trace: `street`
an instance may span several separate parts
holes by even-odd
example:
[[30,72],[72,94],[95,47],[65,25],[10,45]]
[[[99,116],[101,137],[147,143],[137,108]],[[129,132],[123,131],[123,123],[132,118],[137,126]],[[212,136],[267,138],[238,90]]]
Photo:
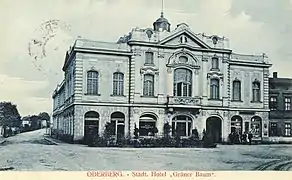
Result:
[[74,171],[97,170],[183,170],[187,171],[198,170],[288,170],[292,170],[292,145],[232,145],[219,145],[214,149],[192,148],[102,148],[88,147],[84,145],[60,143],[57,145],[49,145],[44,139],[45,128],[37,131],[29,132],[10,137],[2,144],[0,144],[0,168],[13,168],[13,170],[22,171],[26,170],[33,171]]

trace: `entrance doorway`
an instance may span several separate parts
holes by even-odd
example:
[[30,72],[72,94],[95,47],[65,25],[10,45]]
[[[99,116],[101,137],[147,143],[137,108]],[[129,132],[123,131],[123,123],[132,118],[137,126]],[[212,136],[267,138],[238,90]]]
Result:
[[222,122],[220,118],[218,117],[209,117],[206,121],[206,134],[210,136],[212,138],[213,142],[218,143],[222,141]]
[[97,112],[93,111],[90,111],[86,113],[84,117],[84,139],[86,140],[88,139],[90,135],[96,135],[98,134],[99,126],[99,114]]

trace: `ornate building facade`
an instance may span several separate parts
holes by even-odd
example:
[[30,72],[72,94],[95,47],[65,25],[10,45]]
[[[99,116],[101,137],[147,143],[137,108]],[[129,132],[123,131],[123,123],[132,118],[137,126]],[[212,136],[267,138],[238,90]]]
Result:
[[135,27],[127,36],[122,37],[115,43],[102,42],[79,38],[75,42],[71,49],[67,52],[63,69],[65,76],[64,80],[56,89],[53,94],[54,106],[53,110],[54,128],[60,130],[65,134],[72,135],[75,140],[80,140],[88,134],[89,128],[93,128],[100,134],[104,131],[106,122],[111,122],[114,128],[112,134],[116,136],[133,136],[135,127],[139,129],[139,135],[145,137],[152,136],[154,127],[158,129],[158,135],[162,135],[165,123],[171,124],[171,135],[175,132],[184,138],[191,135],[193,129],[197,129],[201,136],[204,130],[211,134],[216,142],[226,141],[230,132],[235,131],[241,134],[246,131],[254,133],[254,139],[263,139],[268,137],[269,91],[269,68],[271,67],[265,55],[243,55],[235,53],[228,47],[228,39],[216,35],[208,36],[204,34],[195,34],[186,23],[179,24],[172,30],[167,19],[162,15],[153,24],[153,28],[140,29]]

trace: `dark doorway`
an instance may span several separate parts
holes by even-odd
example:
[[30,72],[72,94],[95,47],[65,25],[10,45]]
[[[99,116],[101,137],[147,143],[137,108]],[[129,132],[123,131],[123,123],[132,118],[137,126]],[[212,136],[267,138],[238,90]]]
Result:
[[218,143],[222,141],[222,123],[220,118],[216,117],[209,117],[206,122],[206,131],[207,135],[208,135],[212,138],[213,142]]
[[99,114],[97,112],[91,111],[86,113],[84,119],[85,119],[84,124],[84,137],[86,140],[89,136],[90,135],[98,134],[99,124]]

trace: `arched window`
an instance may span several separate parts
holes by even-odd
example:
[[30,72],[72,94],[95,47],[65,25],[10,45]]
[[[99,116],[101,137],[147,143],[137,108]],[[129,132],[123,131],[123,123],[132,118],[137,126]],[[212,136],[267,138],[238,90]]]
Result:
[[144,77],[143,95],[146,96],[154,96],[154,75],[149,74],[145,74]]
[[233,100],[238,101],[242,100],[241,99],[241,82],[238,80],[234,80],[233,83]]
[[176,69],[174,72],[174,96],[178,96],[189,97],[192,95],[192,73],[191,71],[187,69],[182,69],[182,68],[180,69]]
[[210,89],[210,93],[211,97],[209,98],[214,99],[219,99],[219,80],[217,79],[211,79]]
[[252,101],[257,102],[261,101],[260,100],[260,82],[256,81],[255,80],[252,84],[252,96],[253,94],[252,99],[253,97]]
[[119,72],[115,72],[114,74],[113,72],[113,95],[121,96],[124,95],[124,74]]
[[99,113],[98,113],[94,111],[91,111],[87,112],[84,116],[84,134],[85,140],[89,135],[90,133],[94,133],[98,134],[99,126]]
[[192,123],[192,119],[190,117],[181,115],[182,116],[177,116],[172,119],[172,135],[174,136],[175,134],[179,136],[189,136],[191,135]]
[[98,80],[99,75],[97,71],[88,71],[87,74],[87,94],[97,95],[98,93],[98,82],[99,78]]
[[[240,116],[236,115],[232,117],[231,120],[231,132],[237,132],[238,134],[242,134],[242,122],[243,124],[242,119]],[[246,133],[248,133],[247,131]]]
[[145,64],[148,65],[153,65],[154,64],[153,53],[154,52],[146,52],[145,55]]
[[252,133],[254,137],[261,137],[262,131],[262,119],[260,117],[256,116],[255,116],[251,118],[251,133]]
[[110,134],[112,135],[116,135],[117,137],[117,139],[119,139],[123,137],[124,137],[125,131],[125,115],[123,113],[119,112],[115,112],[111,114],[111,124],[110,124],[112,128],[111,129]]
[[213,57],[212,60],[212,69],[219,69],[219,59],[217,57]]
[[144,114],[146,115],[142,115],[139,120],[139,135],[142,136],[153,136],[155,135],[156,123],[157,119],[154,115],[150,114]]

